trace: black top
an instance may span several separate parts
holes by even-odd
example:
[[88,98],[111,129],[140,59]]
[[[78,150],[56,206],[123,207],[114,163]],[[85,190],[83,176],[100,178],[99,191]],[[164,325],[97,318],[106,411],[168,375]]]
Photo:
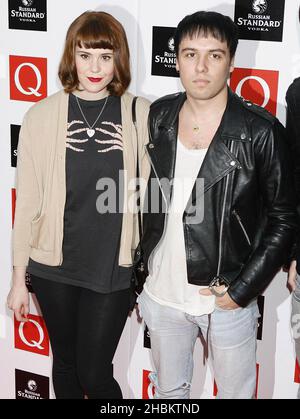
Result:
[[[82,111],[92,130],[88,126],[81,112],[74,95],[70,94],[69,100],[68,123],[68,135],[66,143],[66,198],[64,218],[63,261],[62,266],[52,267],[38,263],[30,259],[28,268],[28,272],[39,277],[64,283],[87,288],[102,293],[107,293],[129,288],[130,284],[131,269],[119,267],[118,262],[122,224],[123,202],[123,150],[120,97],[109,96],[105,106],[105,99],[95,101],[79,100]],[[93,124],[103,108],[103,112],[94,127]]]
[[[299,213],[300,209],[300,78],[297,78],[289,87],[286,95],[287,109],[287,121],[286,125],[287,131],[287,138],[292,152],[294,175],[298,213]],[[294,250],[293,258],[296,258],[297,262],[297,271],[300,275],[300,238],[298,233],[297,243]]]

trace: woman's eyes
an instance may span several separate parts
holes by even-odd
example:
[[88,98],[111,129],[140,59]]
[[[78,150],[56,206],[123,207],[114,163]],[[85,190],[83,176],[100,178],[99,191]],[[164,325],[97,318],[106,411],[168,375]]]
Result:
[[[108,61],[112,59],[112,55],[103,55],[99,58],[104,61]],[[90,59],[88,58],[91,57],[87,54],[80,54],[80,57],[84,60]]]

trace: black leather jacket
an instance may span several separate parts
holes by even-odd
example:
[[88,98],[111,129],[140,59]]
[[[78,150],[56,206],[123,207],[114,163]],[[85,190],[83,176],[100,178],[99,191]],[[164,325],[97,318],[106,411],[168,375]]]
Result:
[[[230,283],[229,294],[238,305],[245,306],[265,289],[285,261],[293,241],[296,222],[294,195],[288,152],[284,138],[284,129],[278,120],[262,108],[241,99],[229,89],[227,106],[219,128],[208,150],[198,176],[204,179],[204,194],[201,201],[204,206],[204,217],[202,222],[190,224],[188,220],[189,206],[197,204],[193,191],[189,203],[183,216],[183,225],[186,251],[187,273],[189,283],[203,286],[209,285],[214,278],[219,277]],[[146,207],[150,210],[143,215],[143,236],[141,242],[145,265],[151,272],[151,259],[155,248],[163,236],[167,217],[166,213],[172,196],[172,188],[167,187],[163,178],[174,179],[178,126],[178,114],[186,98],[186,93],[178,93],[161,98],[153,103],[150,109],[149,119],[150,143],[146,146],[152,167],[146,195]],[[151,212],[151,185],[158,181],[159,185],[160,212]]]

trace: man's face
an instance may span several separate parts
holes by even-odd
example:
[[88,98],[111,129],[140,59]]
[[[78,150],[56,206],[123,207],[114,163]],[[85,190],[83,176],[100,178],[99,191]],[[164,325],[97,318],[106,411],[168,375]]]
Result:
[[211,36],[205,37],[201,35],[191,38],[187,37],[183,38],[179,46],[176,68],[180,73],[181,81],[188,95],[197,100],[209,100],[216,96],[227,87],[227,80],[230,74],[233,70],[233,59],[231,59],[228,47],[226,42],[222,42]]

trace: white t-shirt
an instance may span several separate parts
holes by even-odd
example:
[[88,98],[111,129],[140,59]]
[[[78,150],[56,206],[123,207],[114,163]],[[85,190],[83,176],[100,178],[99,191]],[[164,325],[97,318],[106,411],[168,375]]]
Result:
[[164,235],[153,253],[150,263],[150,271],[145,286],[145,291],[152,299],[160,304],[180,310],[191,315],[199,316],[213,312],[215,305],[215,296],[203,296],[199,294],[199,290],[207,287],[199,286],[188,283],[187,278],[186,253],[185,249],[183,223],[182,218],[198,174],[206,153],[207,149],[190,150],[185,147],[178,138],[177,143],[177,150],[172,199],[167,217],[167,222]]

